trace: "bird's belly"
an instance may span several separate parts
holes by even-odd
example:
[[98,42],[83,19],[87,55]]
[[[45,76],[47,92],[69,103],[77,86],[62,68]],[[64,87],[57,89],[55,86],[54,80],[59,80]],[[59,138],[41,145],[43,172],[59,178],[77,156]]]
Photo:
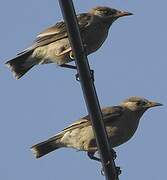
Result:
[[109,142],[110,140],[111,145],[113,148],[125,143],[126,142],[130,139],[131,139],[135,132],[135,129],[133,129],[127,126],[127,127],[125,126],[120,128],[120,126],[118,129],[117,125],[115,128],[114,126],[111,130],[111,127],[107,127],[107,131],[109,138]]
[[92,127],[91,126],[87,126],[89,127],[85,127],[80,129],[79,128],[69,131],[65,133],[61,140],[61,143],[64,144],[65,147],[69,147],[74,148],[80,150],[87,151],[89,147],[90,140],[93,139],[94,139],[94,135],[92,129]]
[[40,63],[38,64],[52,63],[52,62],[57,64],[59,65],[70,62],[71,60],[69,56],[71,49],[69,42],[67,38],[65,38],[58,41],[56,41],[47,45],[36,48],[33,53],[33,57],[34,57],[40,60]]

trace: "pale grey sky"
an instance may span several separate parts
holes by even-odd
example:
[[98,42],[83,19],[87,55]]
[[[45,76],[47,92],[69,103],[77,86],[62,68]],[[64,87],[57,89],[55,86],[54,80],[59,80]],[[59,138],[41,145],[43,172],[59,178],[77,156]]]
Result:
[[[33,179],[47,180],[68,179],[78,179],[82,180],[89,179],[105,179],[100,175],[101,165],[88,159],[86,153],[68,149],[62,149],[54,152],[38,160],[34,158],[29,148],[34,144],[44,140],[58,132],[66,126],[87,113],[81,90],[79,83],[75,81],[75,71],[59,68],[54,64],[35,67],[26,75],[21,79],[16,81],[11,75],[10,71],[4,66],[5,61],[13,57],[19,52],[31,44],[38,32],[62,19],[58,1],[20,0],[11,1],[6,0],[1,2],[0,11],[0,20],[1,24],[0,33],[0,57],[1,61],[0,72],[1,91],[0,96],[1,117],[0,136],[1,147],[0,150],[0,179],[10,180],[11,179],[22,179],[26,180]],[[118,154],[117,163],[123,170],[120,180],[133,179],[138,180],[145,179],[150,180],[165,179],[167,145],[166,140],[167,135],[166,130],[167,123],[166,118],[167,87],[166,83],[167,71],[167,63],[166,59],[167,55],[166,44],[167,40],[166,35],[167,30],[166,13],[167,2],[164,0],[160,1],[156,0],[154,1],[148,0],[132,1],[112,0],[114,1],[100,0],[88,1],[74,0],[76,11],[80,13],[99,5],[104,5],[132,12],[135,16],[125,17],[120,19],[114,23],[110,32],[107,40],[99,51],[89,56],[91,68],[95,70],[95,82],[101,106],[116,105],[122,100],[130,96],[136,95],[145,97],[149,99],[163,103],[163,107],[155,108],[146,112],[142,118],[139,129],[133,138],[127,143],[116,149]]]

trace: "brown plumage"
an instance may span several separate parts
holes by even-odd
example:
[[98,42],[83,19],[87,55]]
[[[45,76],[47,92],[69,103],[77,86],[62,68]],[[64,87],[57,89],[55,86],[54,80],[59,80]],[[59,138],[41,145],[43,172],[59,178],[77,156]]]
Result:
[[[42,64],[53,63],[53,62],[60,66],[67,63],[73,61],[72,50],[69,42],[65,24],[64,22],[59,22],[51,27],[45,30],[38,35],[33,44],[22,52],[18,54],[15,58],[10,60],[6,63],[13,73],[16,79],[18,79],[21,77],[30,69],[35,65]],[[97,7],[90,10],[90,12],[86,13],[79,14],[77,17],[82,38],[85,48],[87,55],[92,53],[99,49],[107,37],[109,28],[114,21],[120,17],[125,16],[131,15],[131,13],[119,11],[108,7]]]
[[[110,140],[111,142],[112,148],[120,145],[124,143],[130,139],[134,134],[137,129],[140,119],[144,112],[149,108],[162,105],[162,104],[154,102],[149,101],[143,98],[137,97],[132,97],[122,102],[120,106],[107,107],[102,109],[104,123]],[[83,151],[87,151],[89,154],[94,154],[97,150],[96,141],[92,129],[91,122],[89,116],[85,116],[69,126],[59,133],[45,141],[41,143],[35,145],[31,148],[36,157],[39,158],[59,148],[67,147],[68,148],[72,148]]]

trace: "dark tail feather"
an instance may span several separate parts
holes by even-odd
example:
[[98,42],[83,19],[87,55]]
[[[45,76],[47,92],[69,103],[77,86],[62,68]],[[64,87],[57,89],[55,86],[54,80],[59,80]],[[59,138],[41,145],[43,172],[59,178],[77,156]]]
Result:
[[35,145],[31,147],[31,149],[36,158],[39,158],[61,147],[62,147],[60,143],[58,142],[60,141],[53,138],[52,138],[48,140]]
[[18,56],[13,59],[8,61],[7,63],[6,61],[7,68],[8,66],[11,70],[15,78],[18,79],[21,77],[36,64],[34,60],[33,62],[33,58],[32,60],[30,57],[32,53],[32,51],[28,51],[26,52],[20,53]]

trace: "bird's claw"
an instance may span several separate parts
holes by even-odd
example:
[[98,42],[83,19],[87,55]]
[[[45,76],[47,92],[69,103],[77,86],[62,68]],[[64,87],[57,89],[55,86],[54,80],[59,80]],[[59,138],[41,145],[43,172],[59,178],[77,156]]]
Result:
[[102,167],[101,171],[101,175],[104,176],[105,174],[104,173],[104,169]]
[[[90,70],[91,75],[91,79],[94,83],[94,70]],[[81,81],[80,80],[78,72],[75,76],[77,81]]]
[[90,71],[91,73],[91,78],[94,83],[94,70],[91,69]]
[[79,77],[79,73],[78,72],[75,76],[77,81],[80,81]]
[[70,57],[73,61],[74,57],[73,52],[71,50],[70,55]]
[[114,160],[117,158],[117,154],[116,153],[112,148],[111,153]]
[[[119,166],[117,166],[116,168],[117,178],[122,172]],[[101,171],[101,175],[104,175],[102,176],[106,175],[104,173],[104,169],[102,167]]]
[[[101,171],[101,175],[105,176],[103,175],[106,175],[104,173],[104,169],[102,167]],[[110,163],[110,161],[108,161],[104,164],[107,165],[111,164]]]
[[122,172],[121,168],[118,166],[116,168],[117,176],[119,176]]

